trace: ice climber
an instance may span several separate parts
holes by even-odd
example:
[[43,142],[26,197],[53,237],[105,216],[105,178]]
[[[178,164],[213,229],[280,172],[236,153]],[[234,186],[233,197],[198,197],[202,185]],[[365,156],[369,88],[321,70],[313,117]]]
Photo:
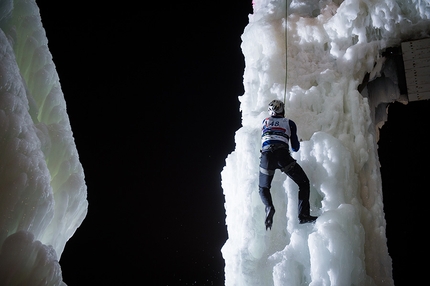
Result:
[[300,147],[300,143],[297,136],[297,128],[295,123],[287,118],[285,118],[284,103],[279,100],[274,100],[269,103],[268,109],[270,116],[262,121],[262,146],[260,162],[259,183],[259,194],[265,206],[266,217],[265,220],[266,230],[271,229],[275,210],[270,191],[271,185],[276,169],[279,169],[291,178],[299,186],[298,203],[298,217],[301,224],[315,221],[318,218],[310,215],[310,206],[309,202],[310,190],[310,184],[307,176],[299,164],[290,156],[289,142],[291,142],[291,149],[296,153]]

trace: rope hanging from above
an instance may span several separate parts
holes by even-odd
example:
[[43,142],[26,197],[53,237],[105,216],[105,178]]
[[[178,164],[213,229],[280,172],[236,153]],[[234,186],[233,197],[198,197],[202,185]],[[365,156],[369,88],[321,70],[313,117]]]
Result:
[[283,99],[284,105],[286,102],[287,82],[288,75],[288,56],[287,49],[288,45],[287,28],[288,9],[288,5],[287,0],[286,1],[286,5],[285,9],[286,13],[285,16],[285,20],[283,24],[284,28],[285,47],[285,76],[284,95],[284,101]]

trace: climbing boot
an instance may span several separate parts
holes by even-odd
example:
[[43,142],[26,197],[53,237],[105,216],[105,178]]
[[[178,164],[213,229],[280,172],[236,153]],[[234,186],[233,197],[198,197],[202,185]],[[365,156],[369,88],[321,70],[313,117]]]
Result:
[[315,220],[319,217],[304,214],[300,214],[299,217],[299,223],[302,224],[307,223],[311,223],[315,222]]
[[275,211],[275,210],[274,206],[266,206],[265,210],[266,214],[265,224],[266,226],[266,230],[271,229],[273,222],[273,218]]

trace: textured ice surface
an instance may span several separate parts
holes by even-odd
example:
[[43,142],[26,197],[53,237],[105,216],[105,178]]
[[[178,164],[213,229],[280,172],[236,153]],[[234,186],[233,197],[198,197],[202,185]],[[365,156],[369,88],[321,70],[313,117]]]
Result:
[[66,243],[82,222],[87,212],[86,188],[83,171],[75,145],[58,76],[47,45],[47,40],[36,3],[32,0],[1,1],[0,6],[0,199],[0,284],[15,283],[22,285],[58,285],[62,284],[61,271],[58,262]]
[[[222,173],[222,185],[225,196],[226,221],[229,237],[222,250],[225,261],[226,285],[393,285],[391,259],[388,254],[385,231],[386,227],[383,210],[381,178],[377,153],[377,128],[384,119],[376,109],[379,103],[396,101],[401,94],[374,86],[372,93],[360,94],[358,87],[368,72],[374,78],[378,76],[377,64],[381,59],[381,51],[388,47],[400,45],[401,41],[428,37],[430,9],[424,1],[374,1],[370,0],[324,1],[288,1],[288,17],[286,17],[286,0],[254,0],[254,11],[242,36],[242,49],[245,59],[244,83],[245,93],[241,97],[242,127],[235,133],[236,149],[226,160],[226,165]],[[272,231],[266,231],[264,223],[264,207],[258,193],[259,154],[260,146],[260,123],[267,115],[267,104],[274,99],[286,100],[286,116],[295,121],[298,127],[298,137],[303,140],[300,151],[293,155],[309,176],[311,184],[311,213],[320,216],[315,224],[299,225],[297,217],[297,186],[278,170],[272,184],[272,194],[276,211]],[[289,74],[285,92],[285,71]]]

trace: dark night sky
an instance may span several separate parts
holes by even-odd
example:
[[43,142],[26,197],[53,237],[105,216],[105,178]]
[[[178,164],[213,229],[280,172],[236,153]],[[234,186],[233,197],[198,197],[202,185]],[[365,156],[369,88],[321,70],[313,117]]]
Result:
[[[128,7],[110,6],[101,1],[92,1],[83,5],[66,5],[60,1],[39,0],[38,4],[67,104],[69,116],[88,187],[89,212],[82,225],[67,244],[60,261],[64,281],[69,285],[135,285],[137,281],[149,281],[153,285],[224,285],[224,264],[220,251],[227,238],[220,175],[226,156],[234,150],[234,132],[240,127],[239,96],[243,94],[242,82],[244,62],[240,47],[242,33],[252,9],[250,0],[237,0],[225,7],[222,2],[175,2],[157,5],[151,4],[132,5]],[[423,205],[418,207],[423,189],[418,170],[412,175],[406,172],[414,169],[410,165],[428,161],[428,155],[413,153],[425,148],[423,141],[410,140],[409,128],[413,123],[427,121],[425,117],[405,120],[403,107],[395,105],[393,114],[381,133],[380,147],[386,154],[381,157],[383,178],[397,178],[384,183],[385,209],[391,210],[387,215],[390,253],[395,254],[394,266],[404,267],[403,261],[410,264],[411,254],[419,251],[416,237],[413,242],[408,235],[418,231],[414,226],[419,224],[412,213],[420,213]],[[424,110],[429,110],[428,101],[418,105]],[[397,286],[401,284],[404,275],[399,273]],[[412,108],[408,115],[420,116]],[[414,130],[424,136],[422,127]],[[390,189],[388,196],[385,189]]]
[[151,281],[150,285],[222,285],[224,281],[224,263],[220,251],[227,238],[220,174],[228,154],[234,150],[234,133],[240,127],[239,96],[243,94],[243,78],[244,60],[240,49],[241,35],[252,10],[251,0],[241,0],[227,5],[229,9],[222,9],[222,3],[200,1],[167,3],[156,6],[144,4],[121,8],[107,5],[103,2],[80,5],[66,5],[52,1],[37,1],[67,104],[68,112],[81,162],[84,168],[88,190],[89,212],[82,225],[68,242],[60,261],[64,281],[69,285],[135,285],[136,281]]
[[426,230],[422,223],[426,213],[426,204],[428,185],[427,181],[429,169],[427,164],[430,160],[430,155],[427,138],[428,138],[430,101],[424,101],[410,102],[407,106],[397,102],[390,105],[389,110],[388,120],[381,130],[381,135],[379,143],[379,152],[383,189],[385,218],[387,222],[387,240],[389,252],[393,262],[393,276],[396,286],[409,285],[418,285],[422,283],[422,276],[416,273],[425,273],[424,265],[421,261],[421,254],[428,251],[426,236],[420,233]]

